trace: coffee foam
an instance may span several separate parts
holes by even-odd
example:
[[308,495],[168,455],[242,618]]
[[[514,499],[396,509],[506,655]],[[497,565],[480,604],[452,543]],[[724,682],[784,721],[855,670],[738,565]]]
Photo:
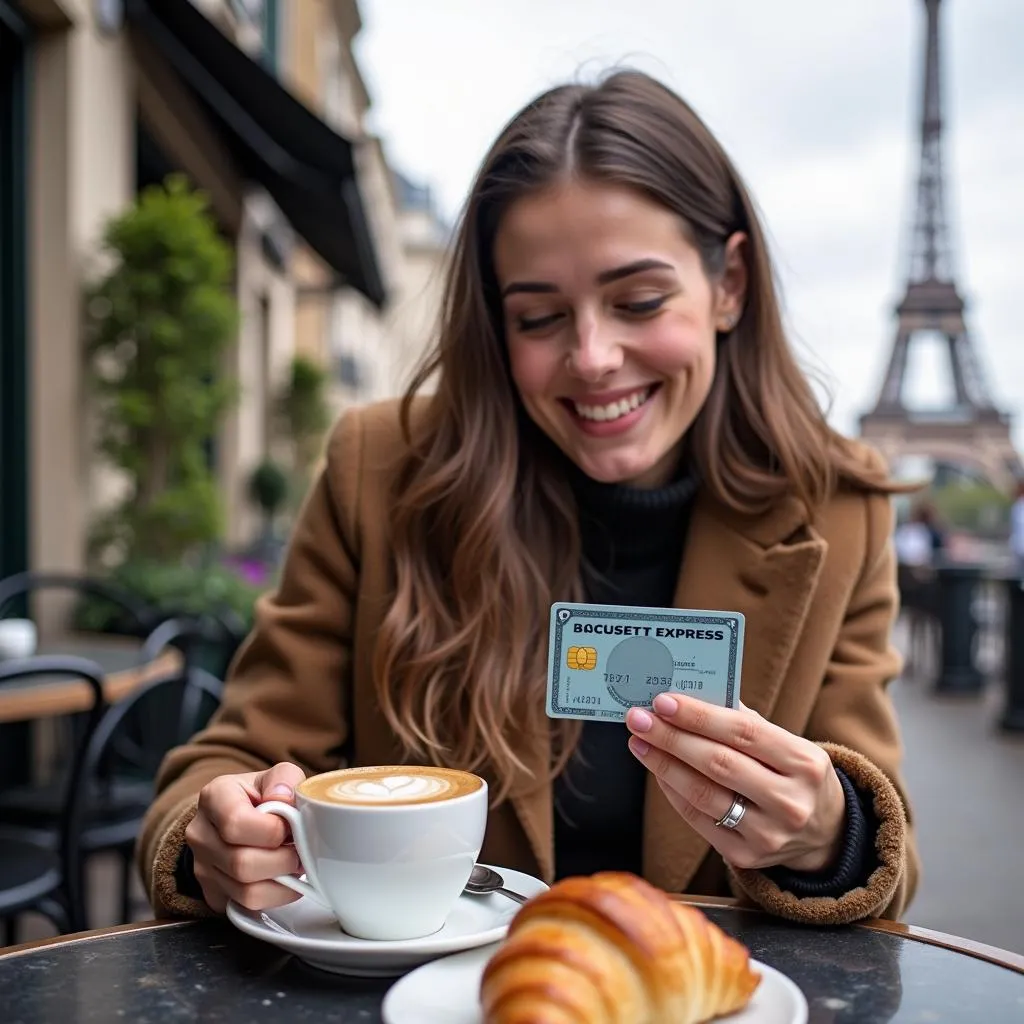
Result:
[[481,782],[476,776],[460,771],[433,767],[384,766],[342,770],[312,777],[300,785],[299,789],[307,798],[349,806],[395,806],[438,802],[464,796],[480,788]]
[[339,800],[366,803],[391,803],[434,799],[448,794],[454,788],[449,780],[416,776],[397,775],[383,779],[368,779],[352,778],[343,780],[331,786],[324,795]]

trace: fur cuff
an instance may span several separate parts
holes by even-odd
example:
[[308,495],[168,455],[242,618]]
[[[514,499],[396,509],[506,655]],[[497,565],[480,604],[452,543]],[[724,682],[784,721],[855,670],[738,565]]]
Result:
[[195,815],[197,808],[196,798],[192,795],[175,812],[158,843],[154,859],[150,899],[157,917],[176,917],[199,918],[216,916],[206,903],[178,892],[175,876],[178,860],[185,841],[185,831]]
[[844,746],[831,743],[821,743],[836,766],[844,772],[857,789],[872,795],[874,813],[879,823],[874,842],[877,865],[864,886],[854,888],[838,898],[822,897],[798,898],[769,879],[761,871],[728,868],[730,883],[738,895],[747,896],[769,913],[798,922],[815,925],[842,925],[881,914],[893,898],[906,867],[907,816],[903,803],[891,780],[866,757]]

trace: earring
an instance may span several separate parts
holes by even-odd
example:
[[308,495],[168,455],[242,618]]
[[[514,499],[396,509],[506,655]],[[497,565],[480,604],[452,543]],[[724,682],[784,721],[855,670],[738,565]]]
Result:
[[736,314],[729,314],[725,319],[723,326],[720,328],[720,332],[727,333],[733,330],[737,323],[739,318]]

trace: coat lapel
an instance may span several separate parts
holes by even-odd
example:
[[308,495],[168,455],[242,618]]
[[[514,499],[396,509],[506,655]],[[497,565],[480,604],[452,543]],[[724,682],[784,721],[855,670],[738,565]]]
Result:
[[[801,507],[796,501],[784,501],[765,517],[744,518],[701,497],[694,509],[675,597],[676,607],[741,612],[746,617],[740,700],[766,718],[770,717],[813,596],[827,544],[811,528]],[[644,873],[651,882],[668,891],[683,891],[711,847],[677,815],[651,776],[646,791],[644,842]]]

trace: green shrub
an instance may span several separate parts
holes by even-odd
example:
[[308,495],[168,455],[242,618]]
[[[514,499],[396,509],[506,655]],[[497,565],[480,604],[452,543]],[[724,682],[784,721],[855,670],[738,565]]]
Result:
[[260,510],[268,521],[273,519],[286,504],[289,493],[289,482],[287,474],[276,462],[265,460],[254,469],[248,481],[248,491],[250,499]]
[[978,483],[953,483],[931,491],[931,499],[943,522],[951,527],[976,533],[998,535],[1006,531],[1011,500],[1001,490],[988,484]]
[[238,315],[232,292],[232,249],[219,235],[204,198],[178,176],[170,176],[162,187],[149,187],[130,209],[108,222],[101,251],[110,269],[85,291],[87,353],[97,405],[99,455],[119,471],[128,485],[124,499],[97,519],[91,535],[91,554],[106,563],[159,561],[174,563],[218,539],[222,531],[222,511],[207,448],[224,414],[237,401],[237,385],[220,374],[225,351],[235,337]]
[[[148,562],[123,563],[108,574],[110,581],[129,591],[161,613],[161,617],[218,613],[235,624],[240,631],[248,631],[252,624],[254,604],[258,596],[273,585],[273,580],[263,567],[223,564],[199,566],[165,564]],[[131,623],[123,614],[102,600],[85,597],[77,605],[74,617],[75,628],[98,632],[135,633]]]

